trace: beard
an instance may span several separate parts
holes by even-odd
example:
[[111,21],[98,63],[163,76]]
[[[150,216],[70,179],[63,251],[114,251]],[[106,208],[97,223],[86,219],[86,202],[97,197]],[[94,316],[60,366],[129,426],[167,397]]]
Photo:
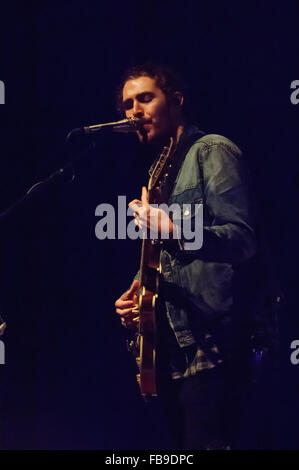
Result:
[[168,132],[162,132],[159,134],[152,137],[148,135],[150,135],[150,131],[142,128],[137,132],[138,136],[139,143],[148,149],[149,149],[155,152],[160,150],[161,151],[163,146],[168,145],[171,133],[169,129]]

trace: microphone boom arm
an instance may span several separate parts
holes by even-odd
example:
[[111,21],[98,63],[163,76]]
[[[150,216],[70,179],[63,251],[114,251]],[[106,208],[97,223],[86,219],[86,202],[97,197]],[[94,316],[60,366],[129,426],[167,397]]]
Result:
[[138,123],[142,120],[135,118],[128,118],[119,121],[100,124],[89,126],[84,126],[83,129],[84,133],[92,133],[97,132],[103,128],[103,127],[112,126],[115,131],[120,132],[128,133],[129,132],[135,132],[139,127]]

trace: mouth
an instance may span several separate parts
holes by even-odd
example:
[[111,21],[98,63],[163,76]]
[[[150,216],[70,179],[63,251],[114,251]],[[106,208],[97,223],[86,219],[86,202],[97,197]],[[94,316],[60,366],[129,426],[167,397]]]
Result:
[[142,120],[139,127],[139,132],[142,134],[146,134],[150,132],[152,126],[152,122],[149,120]]
[[139,120],[139,126],[142,127],[143,127],[152,123],[152,120],[151,119],[141,118]]

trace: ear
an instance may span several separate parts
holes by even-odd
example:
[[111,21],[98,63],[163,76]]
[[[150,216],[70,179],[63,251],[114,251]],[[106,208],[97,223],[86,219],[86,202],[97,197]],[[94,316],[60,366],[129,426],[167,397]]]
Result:
[[183,94],[179,91],[175,91],[173,94],[173,103],[178,106],[182,107],[183,106],[184,98]]

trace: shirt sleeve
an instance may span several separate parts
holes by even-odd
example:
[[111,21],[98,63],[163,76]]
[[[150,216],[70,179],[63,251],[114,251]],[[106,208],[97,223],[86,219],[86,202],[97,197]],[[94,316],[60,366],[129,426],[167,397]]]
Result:
[[198,145],[198,162],[201,167],[204,191],[203,198],[203,226],[195,229],[203,229],[203,243],[201,248],[197,250],[186,250],[186,240],[182,244],[184,255],[198,258],[206,261],[235,263],[242,262],[250,258],[255,252],[256,246],[248,187],[248,180],[241,152],[234,144],[226,139],[227,143],[221,142],[208,145]]

